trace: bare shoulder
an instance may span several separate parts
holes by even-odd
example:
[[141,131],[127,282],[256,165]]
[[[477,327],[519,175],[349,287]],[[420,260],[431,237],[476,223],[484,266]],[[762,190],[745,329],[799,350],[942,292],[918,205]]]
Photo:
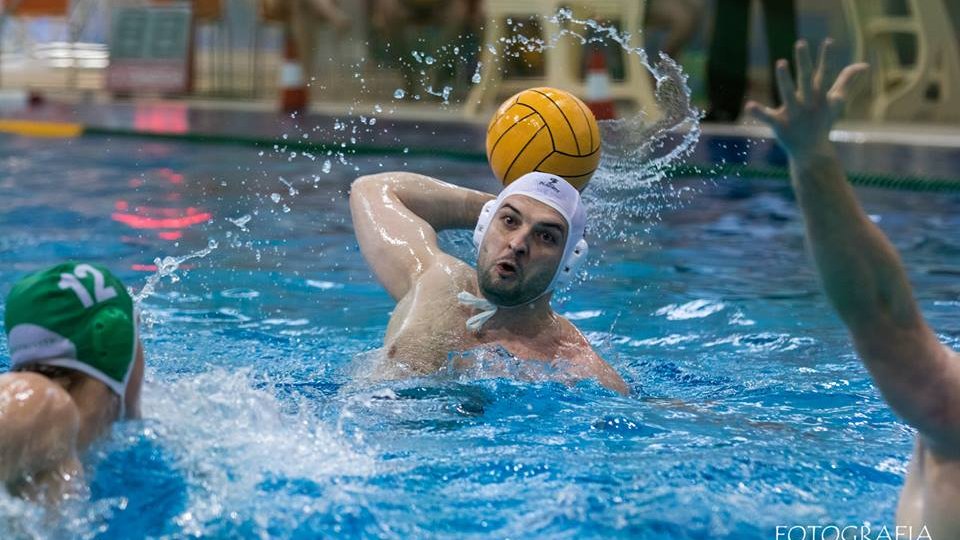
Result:
[[25,473],[41,471],[54,466],[75,453],[76,440],[79,429],[79,415],[78,410],[70,395],[59,385],[42,375],[26,372],[0,374],[0,433],[4,433],[0,445],[0,477],[5,483]]
[[14,372],[0,375],[0,421],[6,426],[13,426],[20,422],[38,418],[44,420],[64,416],[76,416],[76,407],[69,393],[62,387],[43,375],[29,372]]
[[459,304],[457,296],[463,290],[476,294],[476,273],[468,264],[447,254],[439,254],[436,262],[421,274],[404,297],[399,300],[390,318],[384,340],[388,365],[403,364],[404,369],[416,373],[428,373],[440,368],[445,360],[449,351],[459,348],[464,338],[465,321],[470,316],[465,307]]
[[630,390],[627,384],[612,366],[597,354],[583,333],[572,323],[564,317],[559,317],[563,325],[564,340],[567,344],[564,348],[569,348],[569,355],[576,363],[576,367],[582,376],[594,378],[605,387],[624,395],[630,395]]
[[438,305],[457,304],[456,296],[459,292],[465,290],[476,293],[476,271],[467,263],[449,254],[440,252],[436,257],[433,263],[421,273],[408,293],[407,297],[416,297],[419,304],[422,299]]

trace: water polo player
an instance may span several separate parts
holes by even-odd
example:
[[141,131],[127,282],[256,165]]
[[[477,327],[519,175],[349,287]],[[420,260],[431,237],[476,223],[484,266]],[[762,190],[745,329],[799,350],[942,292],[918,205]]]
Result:
[[[432,373],[445,365],[450,353],[498,343],[516,358],[564,365],[564,375],[579,379],[594,378],[606,387],[626,395],[630,391],[622,379],[594,350],[573,324],[550,308],[553,290],[571,279],[588,251],[585,239],[586,213],[579,192],[561,177],[543,173],[529,173],[512,182],[497,196],[448,184],[422,175],[398,172],[362,177],[353,183],[350,196],[352,219],[361,251],[378,279],[397,302],[385,335],[386,367],[392,375]],[[478,258],[477,269],[438,249],[437,230],[473,228]]]
[[78,457],[118,419],[139,417],[139,401],[144,369],[142,346],[139,342],[134,303],[121,282],[102,266],[90,264],[65,263],[28,275],[14,285],[6,300],[5,325],[11,357],[12,372],[0,375],[0,481],[12,494],[53,502],[69,491],[73,481],[83,472]]
[[919,432],[897,511],[898,533],[902,527],[912,531],[910,538],[960,539],[960,409],[960,356],[942,343],[926,322],[913,296],[907,275],[894,247],[861,208],[845,176],[843,167],[829,138],[830,129],[843,110],[852,79],[866,70],[865,63],[848,66],[835,78],[828,72],[829,40],[822,46],[818,65],[814,67],[806,42],[796,45],[796,86],[789,75],[786,59],[777,61],[776,76],[783,105],[776,110],[749,102],[746,110],[771,127],[789,156],[792,184],[805,220],[808,241],[826,293],[852,335],[855,348],[887,401],[895,412]]

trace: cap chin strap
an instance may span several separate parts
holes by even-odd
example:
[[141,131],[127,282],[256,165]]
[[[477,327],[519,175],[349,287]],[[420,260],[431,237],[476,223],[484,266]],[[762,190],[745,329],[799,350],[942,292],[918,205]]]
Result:
[[467,329],[474,332],[479,332],[482,326],[497,313],[498,306],[489,301],[484,298],[474,295],[467,291],[461,291],[457,297],[460,304],[468,306],[481,311],[481,312],[469,318],[466,323]]

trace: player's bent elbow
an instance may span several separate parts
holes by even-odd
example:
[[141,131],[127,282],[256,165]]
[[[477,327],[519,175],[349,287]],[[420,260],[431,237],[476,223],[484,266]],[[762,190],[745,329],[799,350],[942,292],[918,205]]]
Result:
[[357,178],[351,182],[349,193],[349,197],[351,202],[358,196],[367,191],[375,186],[378,180],[377,175],[365,175]]
[[393,183],[405,176],[411,173],[396,171],[394,172],[384,172],[361,176],[357,178],[352,182],[350,191],[351,195],[356,191],[360,192],[377,188],[386,184]]

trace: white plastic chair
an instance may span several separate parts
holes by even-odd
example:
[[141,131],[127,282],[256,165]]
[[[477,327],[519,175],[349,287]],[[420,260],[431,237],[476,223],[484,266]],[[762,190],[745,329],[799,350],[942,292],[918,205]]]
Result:
[[[514,93],[531,86],[546,85],[566,90],[580,96],[584,96],[585,86],[579,74],[583,50],[573,37],[568,36],[558,41],[556,47],[543,50],[545,73],[544,78],[504,80],[502,74],[502,49],[496,54],[488,49],[487,45],[501,46],[501,38],[508,38],[505,18],[522,19],[533,17],[540,19],[546,41],[560,33],[561,27],[550,19],[562,8],[571,8],[577,17],[596,17],[602,19],[619,19],[621,29],[631,33],[631,47],[641,46],[640,34],[646,0],[485,0],[483,7],[487,22],[481,56],[481,80],[469,93],[465,107],[467,115],[474,116],[486,108],[499,96],[506,93]],[[624,68],[624,80],[610,82],[611,99],[632,102],[653,118],[657,113],[652,80],[636,54],[626,54]]]
[[[909,11],[907,15],[891,15],[885,8],[885,2],[873,0],[844,0],[844,8],[853,28],[855,40],[855,60],[869,62],[871,66],[871,101],[866,106],[865,116],[873,120],[909,120],[960,121],[960,51],[957,34],[943,0],[905,0]],[[896,36],[908,36],[916,41],[916,62],[907,64],[902,61],[897,49]]]

